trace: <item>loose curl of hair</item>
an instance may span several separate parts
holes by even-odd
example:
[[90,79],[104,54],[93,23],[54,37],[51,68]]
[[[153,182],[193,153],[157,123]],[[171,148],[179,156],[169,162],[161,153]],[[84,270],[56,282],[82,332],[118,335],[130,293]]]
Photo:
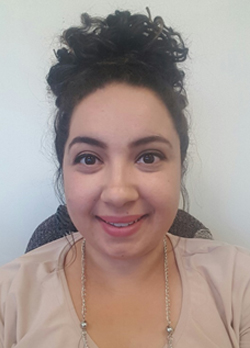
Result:
[[[113,82],[119,82],[148,88],[154,91],[164,103],[169,111],[180,140],[181,163],[183,176],[186,170],[186,157],[189,141],[187,121],[184,112],[187,102],[185,90],[183,86],[184,73],[176,64],[185,61],[188,51],[179,33],[175,32],[171,27],[166,27],[162,18],[158,16],[152,20],[150,13],[147,7],[148,16],[141,14],[132,14],[128,11],[116,11],[105,18],[90,17],[86,12],[81,17],[81,26],[68,28],[61,37],[62,48],[58,49],[55,53],[58,62],[51,68],[47,77],[47,81],[56,99],[57,112],[54,120],[55,138],[55,148],[58,161],[57,182],[61,178],[65,144],[68,139],[71,115],[76,105],[85,97],[99,88]],[[182,193],[187,191],[182,184]]]

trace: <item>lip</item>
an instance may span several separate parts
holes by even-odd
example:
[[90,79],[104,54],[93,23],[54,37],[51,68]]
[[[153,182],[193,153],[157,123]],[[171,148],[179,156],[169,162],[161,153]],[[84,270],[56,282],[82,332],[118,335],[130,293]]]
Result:
[[[113,237],[127,237],[137,233],[141,227],[141,226],[144,222],[145,218],[149,215],[133,215],[131,221],[131,216],[129,216],[129,221],[126,216],[127,221],[123,221],[125,220],[120,217],[118,221],[116,216],[115,217],[117,221],[114,221],[114,217],[109,217],[112,218],[112,221],[108,221],[106,220],[107,216],[103,217],[97,218],[104,232]],[[141,216],[141,219],[133,224],[129,226],[125,227],[116,227],[109,224],[103,221],[104,219],[105,217],[105,221],[110,222],[117,223],[115,222],[126,223],[131,222],[136,220],[140,218]]]

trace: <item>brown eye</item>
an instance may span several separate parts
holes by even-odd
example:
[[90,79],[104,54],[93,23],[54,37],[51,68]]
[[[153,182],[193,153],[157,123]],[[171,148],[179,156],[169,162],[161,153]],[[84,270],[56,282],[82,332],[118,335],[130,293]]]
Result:
[[92,155],[88,155],[81,160],[81,163],[83,159],[85,161],[83,162],[87,165],[92,165],[96,163],[96,158]]
[[152,154],[147,154],[141,157],[143,158],[143,159],[145,163],[151,164],[149,163],[154,163],[155,159],[155,156]]
[[78,156],[75,161],[75,163],[78,163],[89,166],[95,165],[99,159],[95,156],[91,154],[83,154],[79,156]]
[[139,158],[137,162],[139,163],[146,164],[153,164],[159,162],[160,160],[164,160],[166,158],[163,154],[157,153],[146,153],[139,157]]

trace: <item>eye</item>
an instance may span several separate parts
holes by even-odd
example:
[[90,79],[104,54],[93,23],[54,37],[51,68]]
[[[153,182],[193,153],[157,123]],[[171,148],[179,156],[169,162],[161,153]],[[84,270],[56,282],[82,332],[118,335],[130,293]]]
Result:
[[77,156],[75,160],[75,164],[79,163],[87,166],[92,166],[96,164],[98,164],[96,163],[101,161],[94,155],[90,154],[82,154],[78,156]]
[[153,164],[158,162],[166,158],[163,154],[157,153],[146,153],[142,155],[141,155],[137,161],[138,163],[147,164]]

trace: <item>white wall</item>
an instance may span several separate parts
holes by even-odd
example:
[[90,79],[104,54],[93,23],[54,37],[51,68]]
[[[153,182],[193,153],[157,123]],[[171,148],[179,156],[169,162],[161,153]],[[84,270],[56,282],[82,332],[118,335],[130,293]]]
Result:
[[145,12],[145,7],[149,6],[153,16],[160,14],[167,23],[183,33],[190,48],[190,58],[186,65],[187,69],[187,86],[190,102],[189,113],[192,118],[192,145],[190,149],[190,167],[188,175],[188,187],[190,194],[191,212],[208,226],[217,238],[250,248],[250,225],[249,221],[250,207],[250,135],[250,47],[249,43],[250,31],[250,0],[150,0],[146,2],[142,0],[111,0],[107,2],[91,0],[0,0],[0,67],[1,71],[0,96],[0,203],[1,228],[0,233],[0,265],[22,254],[29,238],[36,226],[48,216],[54,213],[58,203],[54,193],[53,184],[54,167],[51,143],[50,126],[53,109],[46,92],[45,76],[53,59],[53,49],[56,45],[56,39],[63,29],[79,23],[79,13],[88,12],[94,15],[105,15],[117,9],[129,9],[133,11]]

